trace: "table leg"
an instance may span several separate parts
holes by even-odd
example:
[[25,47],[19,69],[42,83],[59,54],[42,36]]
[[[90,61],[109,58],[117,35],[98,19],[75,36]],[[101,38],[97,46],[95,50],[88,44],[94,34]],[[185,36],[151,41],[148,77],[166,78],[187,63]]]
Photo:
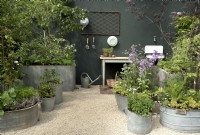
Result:
[[102,87],[104,90],[105,86],[105,60],[102,60]]

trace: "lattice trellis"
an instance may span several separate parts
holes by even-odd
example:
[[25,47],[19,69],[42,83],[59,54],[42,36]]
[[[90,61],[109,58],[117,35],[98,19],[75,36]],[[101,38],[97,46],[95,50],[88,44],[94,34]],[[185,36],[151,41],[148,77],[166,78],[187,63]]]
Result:
[[81,34],[94,35],[119,35],[120,33],[120,13],[118,12],[89,12],[88,15],[89,21],[89,25],[85,27]]

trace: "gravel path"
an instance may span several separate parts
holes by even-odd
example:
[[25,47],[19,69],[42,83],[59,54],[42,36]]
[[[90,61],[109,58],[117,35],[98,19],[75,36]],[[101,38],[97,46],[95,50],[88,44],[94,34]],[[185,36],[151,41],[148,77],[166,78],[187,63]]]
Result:
[[[114,95],[112,94],[99,94],[99,86],[92,86],[91,88],[87,89],[80,88],[75,90],[74,92],[64,92],[63,96],[64,100],[61,104],[55,106],[55,109],[51,112],[41,113],[40,117],[40,121],[37,122],[35,126],[26,129],[14,131],[0,132],[0,135],[135,135],[127,130],[127,119],[125,114],[118,111]],[[153,119],[154,124],[152,132],[148,135],[200,135],[200,133],[193,133],[195,134],[187,133],[179,133],[166,128],[159,124],[159,116],[154,116]]]

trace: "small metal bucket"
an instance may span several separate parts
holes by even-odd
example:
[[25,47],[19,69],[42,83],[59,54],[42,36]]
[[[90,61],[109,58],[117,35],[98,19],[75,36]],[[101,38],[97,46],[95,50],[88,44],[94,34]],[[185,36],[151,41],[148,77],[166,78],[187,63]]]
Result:
[[81,74],[81,87],[85,88],[89,88],[90,85],[96,81],[102,76],[100,75],[94,80],[92,80],[88,74],[84,72],[84,73]]

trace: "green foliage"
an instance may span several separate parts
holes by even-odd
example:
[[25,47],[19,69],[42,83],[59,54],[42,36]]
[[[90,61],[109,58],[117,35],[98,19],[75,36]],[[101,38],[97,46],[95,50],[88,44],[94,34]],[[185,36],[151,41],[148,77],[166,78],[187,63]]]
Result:
[[175,108],[188,110],[193,109],[200,109],[200,91],[198,90],[190,89],[189,90],[187,85],[186,85],[188,80],[181,80],[179,76],[177,76],[177,77],[169,79],[166,82],[166,86],[165,84],[164,88],[159,88],[159,91],[157,91],[157,95],[160,100],[161,98],[161,102],[162,106]]
[[102,52],[107,53],[112,53],[113,51],[113,47],[109,47],[107,48],[102,48]]
[[180,81],[180,77],[171,78],[167,80],[166,84],[163,89],[164,90],[158,89],[161,91],[157,93],[160,97],[162,102],[161,103],[163,106],[175,108],[188,110],[193,109],[200,109],[200,100],[199,95],[200,91],[198,90],[197,89],[197,85],[199,81],[199,70],[200,66],[199,62],[200,58],[200,34],[199,32],[200,20],[198,17],[194,16],[184,16],[176,18],[175,23],[175,27],[177,30],[177,36],[175,42],[172,47],[173,53],[172,57],[168,60],[163,62],[158,63],[163,66],[163,68],[171,73],[177,73],[181,74],[181,79]]
[[[28,1],[26,0],[1,0],[0,3],[0,15],[1,13],[0,22],[0,29],[3,28],[7,28],[11,30],[12,32],[12,38],[13,36],[15,41],[26,41],[31,36],[40,36],[41,32],[43,33],[43,30],[48,34],[55,32],[55,31],[61,35],[65,35],[65,32],[69,32],[77,30],[80,30],[82,27],[79,22],[81,19],[85,17],[85,14],[86,10],[76,7],[71,7],[67,6],[72,0],[33,0]],[[51,29],[54,28],[54,30]]]
[[178,35],[182,35],[187,34],[190,32],[191,28],[192,21],[193,23],[192,17],[188,16],[182,16],[184,17],[180,17],[176,18],[175,22],[173,23],[175,23],[175,27],[178,31],[177,32]]
[[116,84],[113,89],[114,89],[115,93],[119,94],[123,96],[127,96],[129,92],[127,88],[126,90],[126,84],[125,80],[119,79],[121,80],[118,80]]
[[174,22],[175,26],[175,27],[177,30],[177,35],[180,36],[190,36],[194,34],[196,34],[196,33],[198,29],[197,27],[198,27],[200,23],[200,19],[198,17],[194,16],[183,16],[181,17],[177,17]]
[[5,111],[8,111],[17,110],[29,107],[34,105],[39,101],[38,94],[37,90],[31,87],[27,87],[21,86],[22,87],[12,88],[10,89],[1,93],[0,94],[0,115],[3,115]]
[[71,44],[63,39],[60,38],[58,39],[52,36],[48,36],[50,37],[46,37],[46,40],[32,40],[31,43],[23,43],[19,49],[18,50],[16,54],[20,59],[20,63],[22,63],[25,65],[70,65],[74,64],[75,58],[76,49],[74,44]]
[[12,37],[11,32],[9,29],[2,29],[0,32],[0,83],[2,86],[3,84],[6,90],[7,87],[11,87],[16,81],[19,77],[19,67],[15,57],[16,57],[15,54],[14,50],[15,48],[15,42]]
[[31,15],[29,11],[28,12],[29,4],[28,6],[29,1],[23,0],[0,0],[0,15],[1,13],[0,22],[0,30],[8,29],[12,31],[11,33],[11,37],[13,37],[14,41],[18,42],[19,41],[24,41],[32,35],[31,29],[30,29],[32,25],[31,22]]
[[9,108],[13,108],[13,107],[16,103],[16,99],[15,101],[16,94],[14,88],[9,89],[8,91],[4,91],[4,92],[0,94],[0,115],[3,115],[4,114],[4,110],[7,110]]
[[[31,1],[23,0],[0,0],[0,15],[1,13],[0,22],[0,34],[3,31],[8,30],[10,31],[9,36],[4,34],[0,39],[6,38],[9,43],[12,39],[12,44],[16,46],[12,48],[12,56],[14,56],[15,50],[19,48],[22,53],[19,57],[26,61],[20,61],[28,64],[48,64],[69,65],[74,64],[74,59],[75,55],[74,50],[74,46],[69,49],[69,43],[65,43],[68,45],[61,45],[63,38],[52,38],[51,35],[62,37],[67,33],[73,31],[82,29],[83,26],[80,25],[80,20],[85,17],[86,10],[76,7],[68,7],[69,3],[73,0],[29,0]],[[28,49],[29,47],[32,48],[36,47],[32,55]],[[3,44],[5,47],[5,39]],[[45,53],[41,56],[41,52]],[[48,47],[47,44],[51,44]],[[28,57],[26,53],[29,53]],[[33,40],[30,44],[28,43]],[[54,56],[52,59],[52,54]],[[6,76],[2,74],[3,77]],[[21,45],[19,44],[24,43]],[[38,45],[35,44],[38,43]],[[4,69],[7,70],[7,68]]]
[[[162,98],[163,102],[162,105],[164,106],[168,106],[168,105],[172,107],[176,107],[174,103],[182,99],[183,95],[185,82],[180,80],[176,78],[172,78],[174,79],[168,79],[165,86],[164,87],[164,92],[162,96],[163,96]],[[168,101],[171,100],[171,104],[166,104],[166,101]]]
[[21,101],[32,98],[33,97],[39,97],[39,94],[37,90],[36,90],[32,87],[20,87],[16,88],[16,96],[17,94],[16,99],[17,101]]
[[61,82],[59,78],[59,76],[56,72],[55,69],[50,69],[52,70],[45,69],[45,70],[42,76],[41,77],[41,81],[42,81],[39,86],[39,94],[41,98],[47,98],[54,97],[55,95],[55,89],[57,85],[61,84]]
[[189,77],[193,77],[194,82],[196,82],[194,85],[194,89],[196,89],[196,83],[198,82],[199,74],[199,70],[200,66],[199,62],[200,58],[200,32],[199,28],[200,24],[200,20],[198,17],[194,16],[181,16],[183,17],[178,17],[175,21],[175,27],[177,30],[177,36],[175,42],[172,47],[173,53],[172,57],[166,61],[160,62],[159,65],[160,65],[167,71],[171,73],[181,73],[183,74],[185,79]]
[[152,115],[152,111],[154,107],[154,102],[147,94],[143,93],[136,93],[128,95],[128,110],[142,116],[150,116]]
[[122,69],[122,72],[121,70],[119,77],[120,75],[119,79],[120,78],[117,83],[115,87],[114,86],[114,91],[119,94],[123,95],[127,95],[129,93],[133,93],[137,91],[138,84],[137,81],[138,76],[139,78],[139,73],[137,68],[136,65],[132,64],[127,65],[125,64]]
[[41,30],[43,30],[48,34],[49,34],[54,31],[51,31],[51,28],[56,24],[58,29],[56,29],[61,35],[65,34],[62,32],[69,32],[77,30],[79,30],[83,27],[79,23],[81,19],[85,17],[85,10],[81,9],[77,7],[72,8],[66,5],[71,1],[53,0],[33,0],[29,2],[27,2],[28,7],[29,5],[28,12],[29,12],[32,19],[33,19],[36,26],[37,27]]
[[145,73],[145,74],[141,76],[140,75],[137,79],[138,88],[137,86],[137,92],[143,92],[147,90],[149,90],[150,79],[148,77],[147,79],[147,74],[150,74],[146,72]]
[[181,38],[177,38],[172,49],[173,50],[173,54],[171,58],[165,61],[163,61],[159,62],[158,66],[165,69],[167,71],[171,73],[176,73],[181,72],[185,73],[189,71],[192,66],[194,66],[194,63],[189,55],[189,51],[191,42],[190,38],[180,37]]

